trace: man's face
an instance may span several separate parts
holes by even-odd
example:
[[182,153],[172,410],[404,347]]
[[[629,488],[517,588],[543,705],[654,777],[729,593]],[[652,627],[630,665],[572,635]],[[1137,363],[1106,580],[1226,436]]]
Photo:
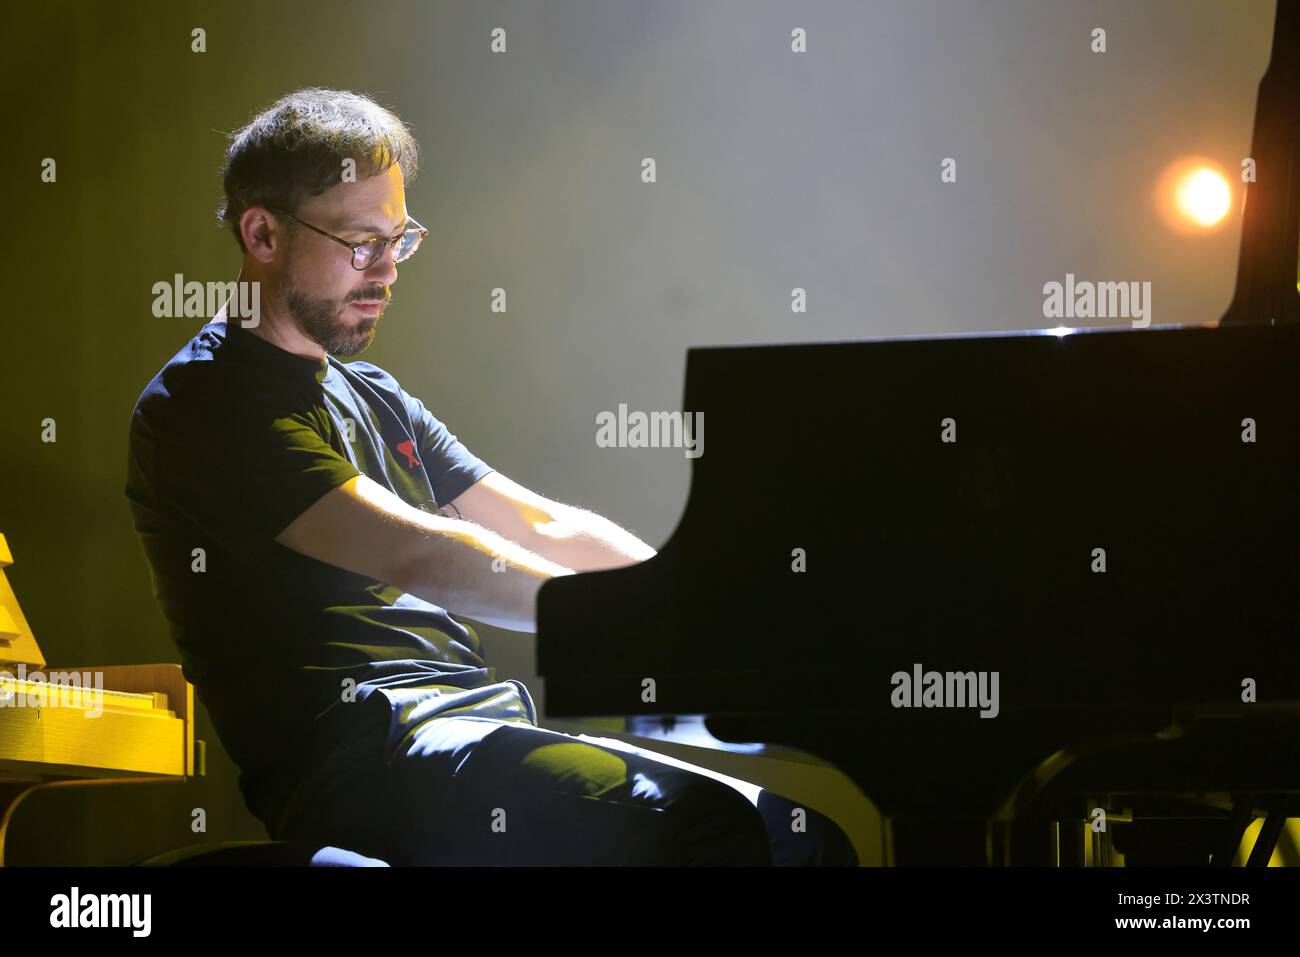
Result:
[[[321,345],[326,352],[344,358],[366,350],[374,337],[380,314],[391,299],[391,286],[397,275],[392,245],[366,270],[353,269],[350,249],[289,219],[289,234],[280,286],[280,299],[303,333]],[[394,165],[385,173],[337,185],[302,202],[295,216],[348,242],[359,242],[376,236],[387,238],[398,235],[408,219],[400,170]]]

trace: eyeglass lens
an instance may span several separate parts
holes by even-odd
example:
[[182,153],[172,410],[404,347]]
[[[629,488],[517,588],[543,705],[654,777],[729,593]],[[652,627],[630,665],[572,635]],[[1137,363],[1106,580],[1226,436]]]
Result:
[[[366,268],[378,259],[387,243],[381,239],[374,239],[356,248],[354,255],[354,266],[358,269]],[[421,238],[419,231],[413,229],[406,232],[397,240],[395,246],[394,262],[399,263],[410,257],[418,246]]]

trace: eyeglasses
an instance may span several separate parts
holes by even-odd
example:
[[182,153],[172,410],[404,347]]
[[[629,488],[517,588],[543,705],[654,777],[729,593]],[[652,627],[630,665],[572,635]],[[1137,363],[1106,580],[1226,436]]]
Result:
[[285,210],[275,207],[266,207],[273,211],[285,215],[313,231],[349,248],[352,252],[352,267],[357,270],[365,270],[379,260],[387,246],[395,245],[394,263],[399,263],[411,257],[430,231],[408,216],[408,226],[401,235],[393,238],[376,237],[360,242],[352,242],[345,240],[302,220]]

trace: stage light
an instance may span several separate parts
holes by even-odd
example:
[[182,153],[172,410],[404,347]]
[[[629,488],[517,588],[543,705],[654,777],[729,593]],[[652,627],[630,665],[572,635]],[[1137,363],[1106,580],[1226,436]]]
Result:
[[1209,168],[1200,168],[1185,178],[1176,193],[1176,202],[1181,213],[1194,222],[1204,226],[1210,226],[1220,221],[1229,209],[1231,195],[1226,180],[1219,174]]
[[1229,180],[1219,165],[1212,160],[1199,156],[1191,156],[1173,162],[1162,172],[1155,191],[1155,204],[1166,225],[1176,232],[1183,234],[1209,234],[1218,231],[1230,218],[1228,214],[1233,206],[1233,190]]

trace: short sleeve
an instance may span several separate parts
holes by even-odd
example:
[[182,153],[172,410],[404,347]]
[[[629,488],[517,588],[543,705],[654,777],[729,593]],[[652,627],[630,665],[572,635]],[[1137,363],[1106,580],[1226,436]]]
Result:
[[328,443],[321,432],[329,426],[311,410],[288,408],[285,401],[263,396],[229,403],[168,403],[165,413],[145,406],[136,411],[132,425],[131,448],[153,492],[155,507],[164,513],[177,513],[245,562],[253,563],[269,552],[276,536],[324,494],[362,473]]
[[403,391],[402,396],[408,410],[418,445],[420,458],[423,463],[431,485],[436,503],[440,506],[452,501],[477,481],[494,469],[470,451],[443,423],[433,416],[420,400]]

